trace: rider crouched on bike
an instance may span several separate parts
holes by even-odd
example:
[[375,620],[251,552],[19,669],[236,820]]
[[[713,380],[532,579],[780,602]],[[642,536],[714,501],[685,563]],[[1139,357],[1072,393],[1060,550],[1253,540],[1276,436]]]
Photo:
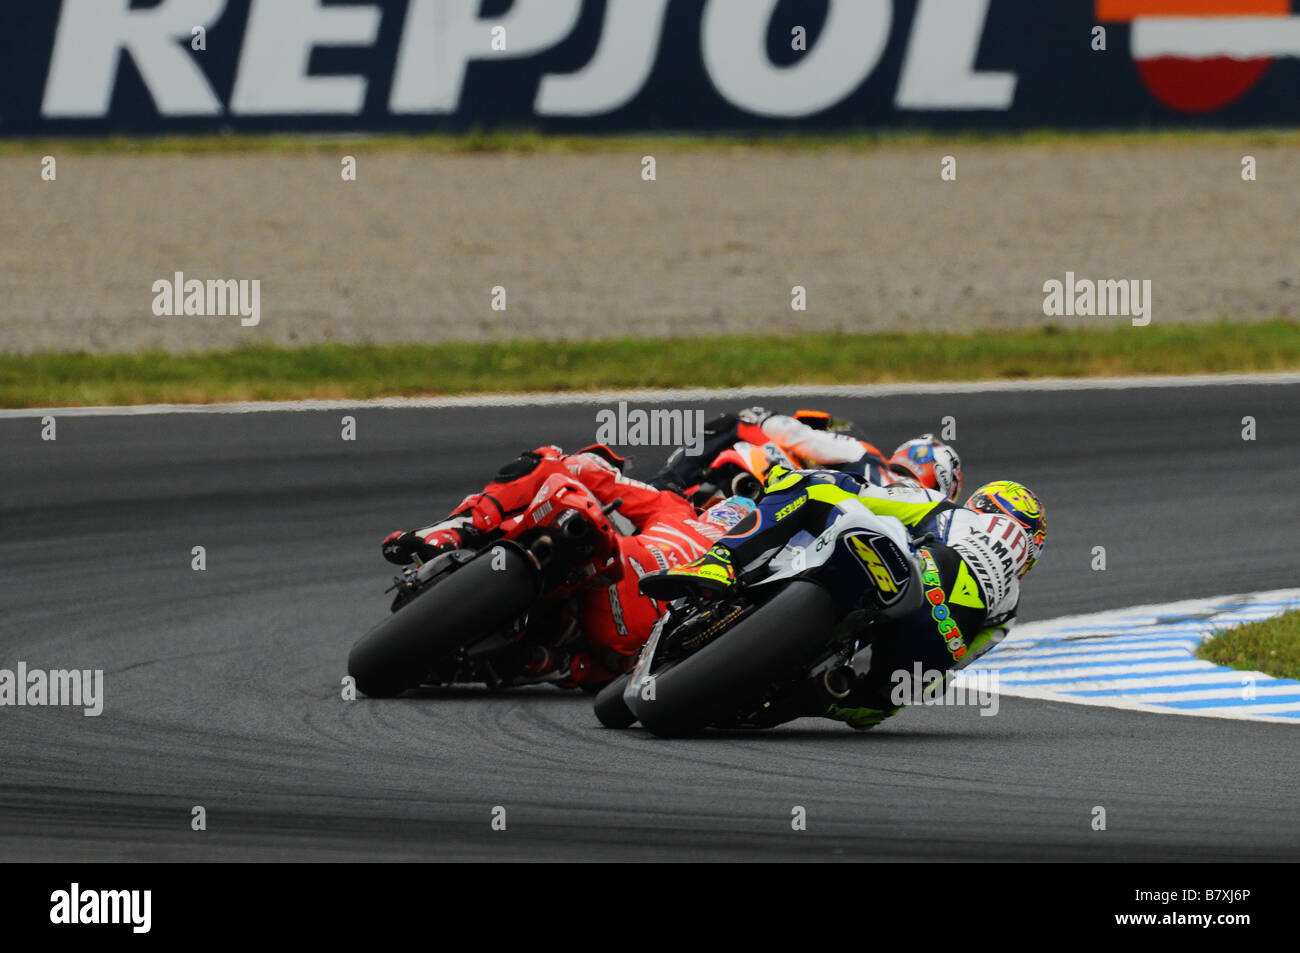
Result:
[[480,548],[490,543],[503,522],[523,512],[547,478],[562,473],[582,483],[604,505],[621,498],[618,511],[638,529],[636,536],[618,536],[619,557],[624,567],[623,579],[615,585],[581,593],[573,610],[550,622],[558,631],[548,642],[562,647],[559,653],[530,643],[532,655],[525,667],[529,679],[557,681],[566,686],[596,687],[622,673],[634,660],[663,609],[657,601],[638,592],[638,580],[647,573],[685,564],[701,555],[754,507],[750,500],[738,498],[700,512],[680,494],[660,490],[622,475],[624,461],[604,445],[595,445],[570,455],[554,446],[541,446],[508,463],[482,491],[469,495],[443,521],[417,530],[392,532],[381,544],[384,558],[403,566],[418,556],[424,562],[445,551],[461,548]]
[[1004,637],[1017,612],[1021,580],[1042,554],[1046,537],[1044,507],[1027,487],[1010,481],[996,481],[977,489],[963,507],[936,492],[909,486],[876,487],[855,475],[826,470],[790,471],[774,467],[756,509],[698,560],[650,575],[641,580],[641,591],[664,602],[687,595],[724,596],[748,566],[766,561],[800,530],[820,535],[838,507],[864,506],[877,516],[897,518],[913,537],[913,590],[907,600],[899,600],[887,636],[873,643],[869,671],[856,677],[848,697],[799,714],[826,716],[868,730],[899,711],[891,696],[896,672],[911,672],[918,662],[924,671],[955,672],[988,651]]
[[793,416],[776,414],[757,406],[732,414],[724,414],[705,424],[702,453],[689,457],[682,449],[673,454],[664,470],[647,480],[652,486],[681,492],[700,481],[720,454],[740,440],[759,447],[772,443],[801,467],[818,467],[852,473],[877,486],[916,485],[939,491],[946,499],[956,500],[962,487],[962,462],[954,449],[928,433],[903,443],[888,457],[872,443],[849,435],[847,425],[818,410],[797,410]]

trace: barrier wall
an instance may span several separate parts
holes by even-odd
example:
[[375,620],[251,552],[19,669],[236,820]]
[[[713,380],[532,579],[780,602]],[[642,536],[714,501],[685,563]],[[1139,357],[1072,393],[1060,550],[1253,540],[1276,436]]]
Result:
[[0,92],[0,135],[306,130],[438,131],[504,127],[577,132],[1027,128],[1078,127],[1294,125],[1300,117],[1300,22],[1291,0],[377,0],[47,0],[38,4],[6,0],[0,11],[0,47],[6,77]]

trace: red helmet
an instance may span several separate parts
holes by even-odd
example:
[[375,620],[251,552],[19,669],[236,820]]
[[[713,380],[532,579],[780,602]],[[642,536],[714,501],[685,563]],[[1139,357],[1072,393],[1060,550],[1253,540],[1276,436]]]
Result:
[[898,447],[888,461],[891,469],[916,480],[924,486],[941,492],[950,500],[955,500],[959,496],[962,484],[962,470],[960,458],[952,447],[935,438],[932,434],[925,434],[919,437],[908,441]]

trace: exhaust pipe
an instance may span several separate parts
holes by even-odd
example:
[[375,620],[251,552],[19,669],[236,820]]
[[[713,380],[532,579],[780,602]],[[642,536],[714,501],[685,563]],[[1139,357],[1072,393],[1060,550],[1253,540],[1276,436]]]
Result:
[[822,681],[824,690],[834,699],[841,700],[845,698],[851,693],[856,675],[850,666],[839,666],[828,670],[824,673]]
[[567,538],[576,540],[586,536],[590,531],[590,523],[575,511],[570,511],[562,516],[557,522],[560,529]]
[[548,535],[542,535],[537,538],[529,545],[528,552],[535,566],[539,571],[550,559],[553,553],[554,545],[552,538]]

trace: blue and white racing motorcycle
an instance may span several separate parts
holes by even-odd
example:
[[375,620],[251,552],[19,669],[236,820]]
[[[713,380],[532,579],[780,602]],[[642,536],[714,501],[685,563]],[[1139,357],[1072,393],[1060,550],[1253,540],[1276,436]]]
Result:
[[848,695],[855,675],[869,668],[871,643],[889,632],[890,623],[922,605],[922,566],[913,548],[929,539],[912,540],[900,520],[875,514],[854,500],[835,508],[818,536],[802,530],[779,549],[756,560],[740,572],[734,589],[723,597],[677,599],[660,618],[633,669],[604,688],[595,699],[595,713],[605,727],[622,728],[638,723],[663,738],[694,733],[706,728],[767,728],[810,713]]

